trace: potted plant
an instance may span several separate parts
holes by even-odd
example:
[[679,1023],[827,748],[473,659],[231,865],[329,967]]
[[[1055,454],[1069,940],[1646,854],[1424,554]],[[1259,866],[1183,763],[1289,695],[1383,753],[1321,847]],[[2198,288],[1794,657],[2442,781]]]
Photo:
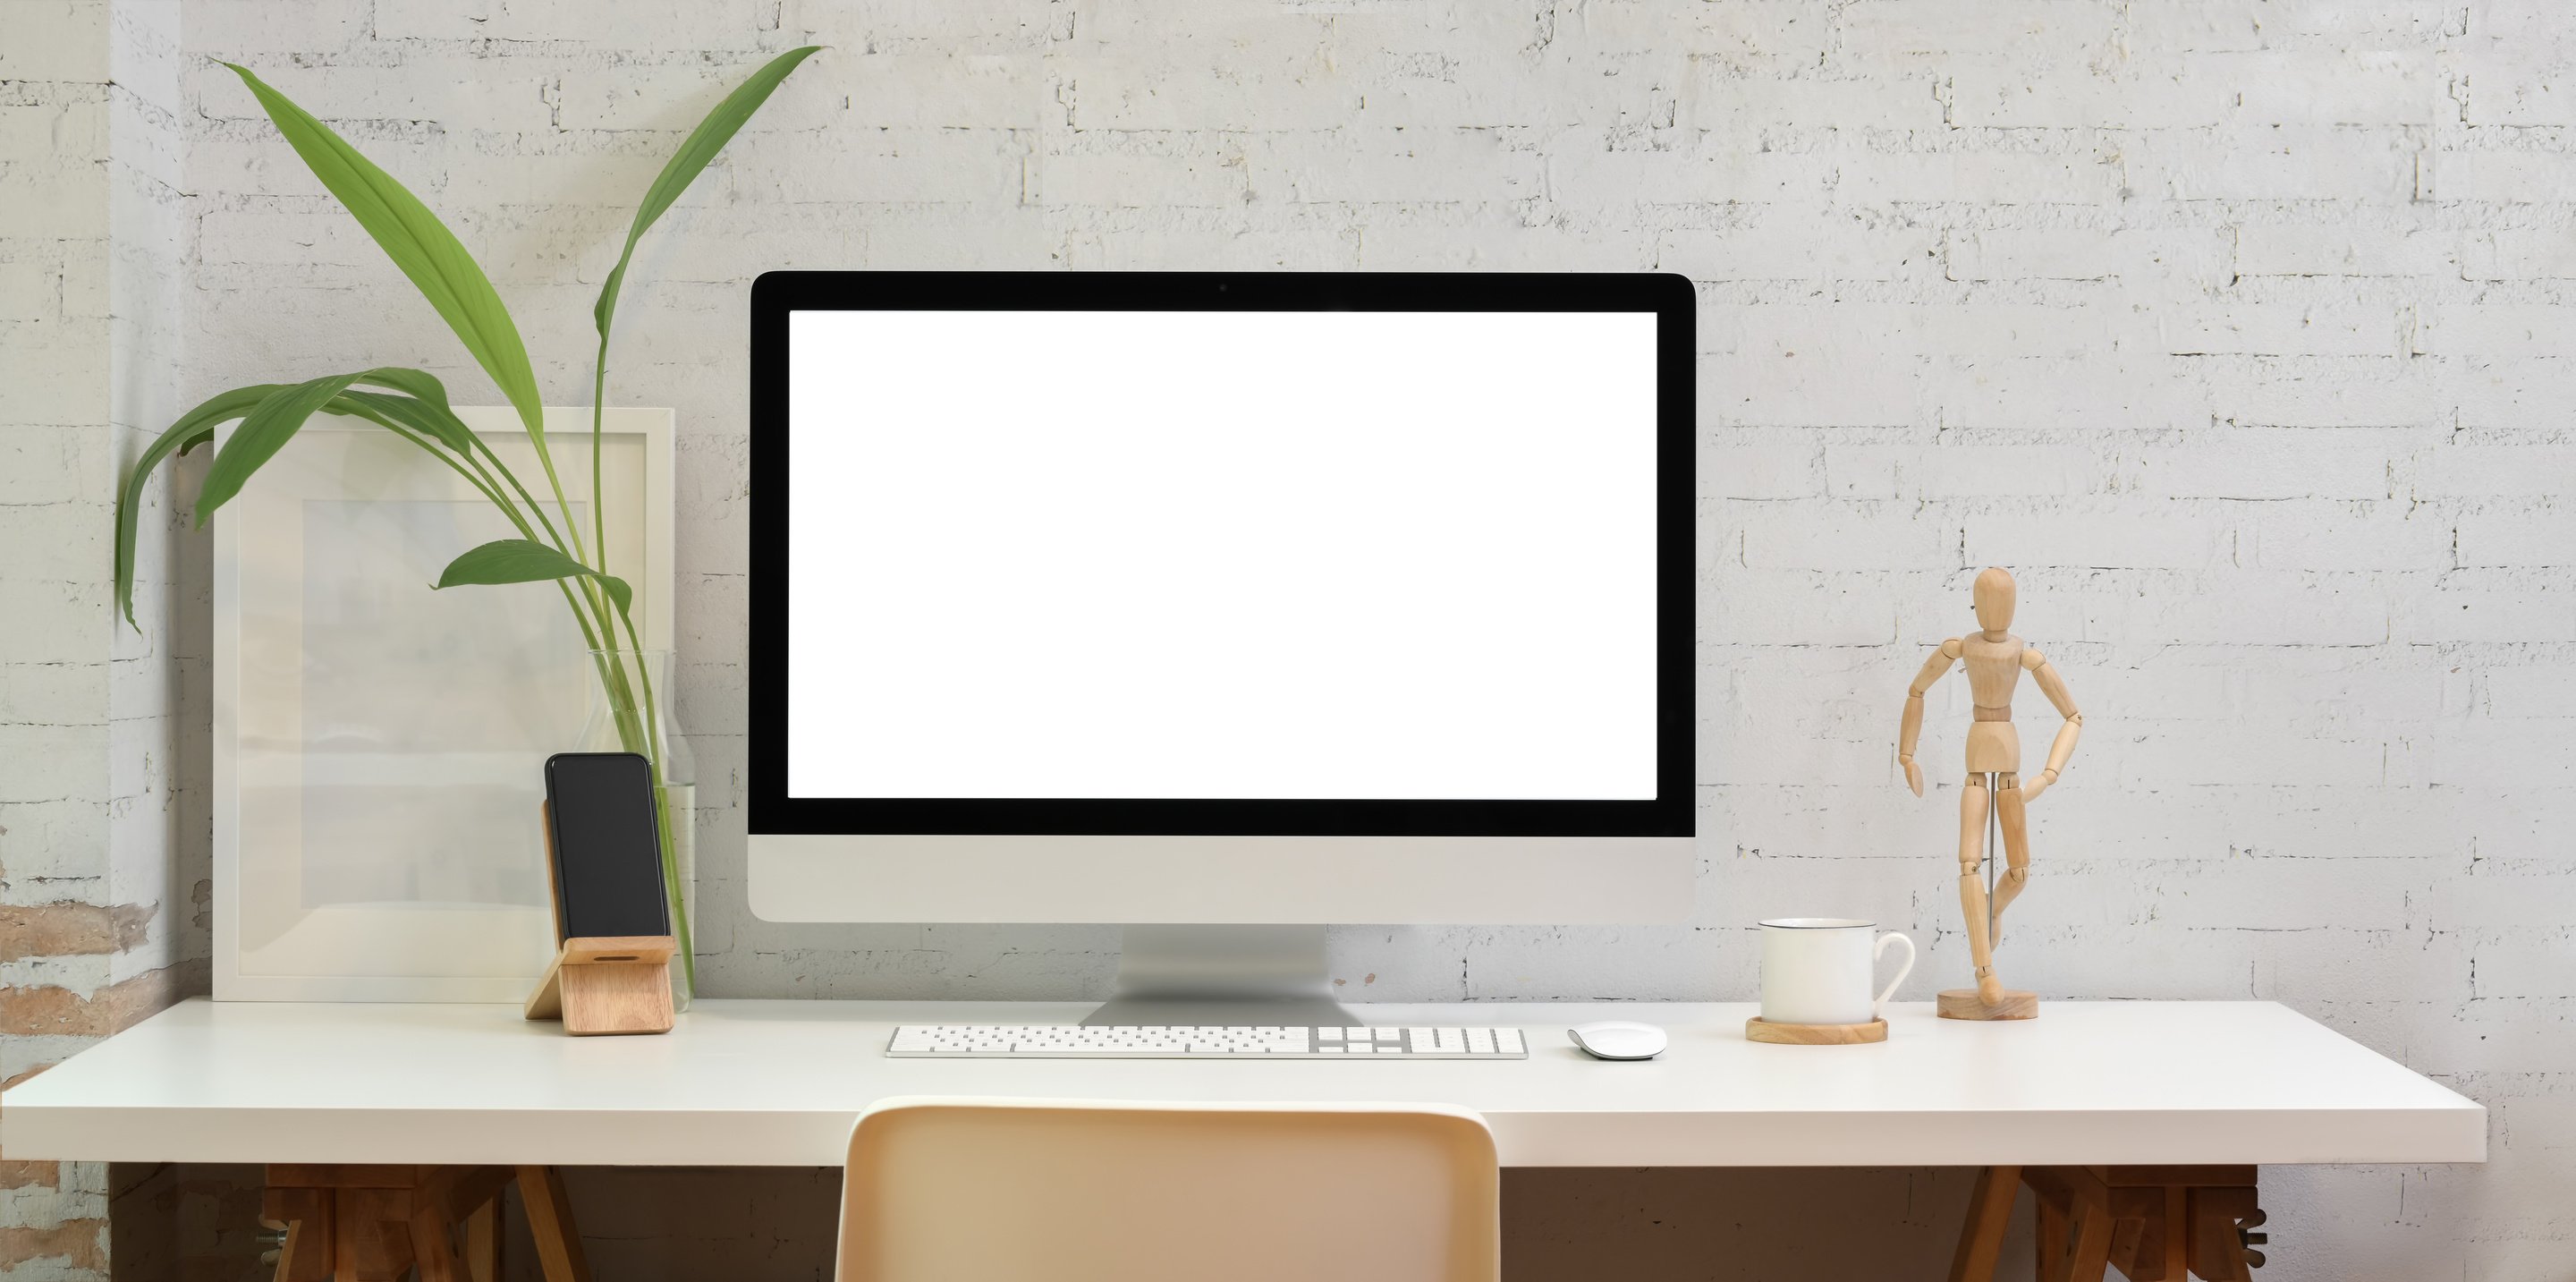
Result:
[[[206,400],[160,434],[142,453],[124,482],[116,507],[115,584],[119,605],[133,627],[133,579],[142,491],[161,461],[213,441],[219,425],[240,420],[209,466],[194,512],[199,529],[317,413],[348,416],[381,426],[449,468],[502,513],[520,535],[465,550],[446,567],[435,587],[553,582],[589,646],[619,746],[653,761],[666,884],[687,986],[694,990],[693,951],[663,766],[672,747],[663,740],[655,664],[621,659],[642,649],[631,616],[632,592],[604,563],[604,505],[596,504],[589,540],[574,520],[547,444],[540,394],[517,326],[475,259],[422,202],[328,127],[240,65],[225,64],[241,78],[289,144],[438,313],[517,413],[542,468],[554,511],[457,417],[440,380],[418,369],[391,366],[232,389]],[[777,56],[735,89],[698,124],[648,188],[593,309],[598,340],[593,379],[592,484],[597,493],[607,360],[616,305],[635,246],[792,71],[819,48],[808,45]]]

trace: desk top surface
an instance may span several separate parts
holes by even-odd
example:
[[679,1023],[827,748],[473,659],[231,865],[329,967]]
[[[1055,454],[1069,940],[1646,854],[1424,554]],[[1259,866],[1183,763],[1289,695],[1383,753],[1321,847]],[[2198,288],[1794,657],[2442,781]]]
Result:
[[[883,1057],[894,1023],[1076,1021],[1086,1003],[700,1001],[667,1036],[575,1039],[504,1006],[183,1002],[0,1096],[0,1148],[16,1159],[837,1166],[855,1114],[881,1098],[921,1094],[1100,1099],[1435,1102],[1478,1109],[1491,1120],[1505,1164],[1535,1166],[2418,1163],[2484,1160],[2483,1107],[2278,1004],[2265,1002],[2057,1002],[2032,1021],[1989,1025],[1938,1020],[1926,1004],[1892,1003],[1887,1043],[1844,1047],[1775,1046],[1743,1039],[1751,1004],[1385,1004],[1357,1008],[1373,1025],[1501,1024],[1530,1030],[1531,1056],[1523,1061],[930,1060]],[[1654,1022],[1670,1030],[1671,1049],[1652,1063],[1594,1062],[1567,1044],[1564,1027],[1606,1017]]]

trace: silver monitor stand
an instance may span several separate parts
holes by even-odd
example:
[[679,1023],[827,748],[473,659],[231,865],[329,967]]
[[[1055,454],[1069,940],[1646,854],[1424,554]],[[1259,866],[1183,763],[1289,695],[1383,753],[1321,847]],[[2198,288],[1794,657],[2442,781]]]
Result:
[[1364,1022],[1333,1000],[1325,958],[1325,928],[1320,925],[1132,925],[1125,927],[1116,995],[1081,1022],[1093,1026],[1266,1025],[1356,1026]]

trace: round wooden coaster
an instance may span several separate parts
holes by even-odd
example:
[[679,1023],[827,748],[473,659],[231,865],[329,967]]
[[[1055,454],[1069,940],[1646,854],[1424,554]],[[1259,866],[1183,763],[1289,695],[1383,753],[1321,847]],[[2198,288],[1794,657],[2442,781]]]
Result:
[[1937,1012],[1940,1018],[1981,1021],[2005,1021],[2034,1019],[2038,1013],[2038,1002],[2035,992],[2005,989],[2002,1001],[1991,1004],[1984,1002],[1975,988],[1940,990],[1937,996]]
[[1884,1042],[1889,1028],[1882,1018],[1863,1024],[1843,1024],[1821,1025],[1769,1023],[1757,1016],[1746,1021],[1747,1040],[1776,1044],[1811,1045],[1841,1045]]

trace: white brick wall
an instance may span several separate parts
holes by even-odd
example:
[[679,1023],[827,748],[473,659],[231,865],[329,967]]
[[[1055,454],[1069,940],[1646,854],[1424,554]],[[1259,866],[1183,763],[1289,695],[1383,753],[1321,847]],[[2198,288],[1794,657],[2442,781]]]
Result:
[[[16,1081],[142,1016],[202,978],[206,935],[194,899],[205,875],[203,714],[180,691],[202,672],[188,640],[186,566],[202,584],[204,556],[169,557],[179,540],[162,485],[141,528],[137,615],[153,636],[128,631],[112,611],[113,493],[124,464],[175,412],[186,225],[180,193],[179,8],[175,0],[45,0],[9,6],[0,56],[0,387],[0,551],[0,977],[0,1079]],[[0,1161],[0,1277],[88,1280],[106,1277],[108,1172],[101,1164]]]
[[[211,756],[206,734],[208,549],[169,502],[163,485],[138,537],[137,628],[113,627],[108,689],[114,812],[107,904],[154,904],[144,936],[112,957],[111,979],[121,980],[189,962],[202,969],[211,944],[196,898],[211,875],[208,838]],[[175,371],[184,350],[189,238],[184,191],[179,0],[115,0],[111,72],[115,82],[109,121],[112,184],[108,281],[113,371],[109,422],[121,471],[193,401]],[[91,520],[71,543],[83,556],[78,568],[94,577],[112,560],[113,526],[110,518]]]
[[[1661,931],[1344,930],[1335,958],[1355,997],[1746,996],[1754,983],[1747,922],[1774,911],[1850,912],[1905,926],[1929,946],[1911,997],[1965,973],[1948,863],[1961,689],[1938,692],[1925,756],[1941,795],[1906,797],[1887,761],[1902,688],[1925,648],[1967,625],[1966,579],[1988,561],[2020,573],[2024,632],[2055,656],[2088,711],[2088,735],[2065,784],[2034,809],[2037,885],[2015,908],[2004,974],[2053,997],[2275,997],[2491,1104],[2495,1160],[2484,1169],[2273,1170],[2275,1277],[2561,1278],[2575,1249],[2576,867],[2561,831],[2576,815],[2576,432],[2576,296],[2576,12],[2542,0],[1667,0],[1570,4],[844,0],[187,0],[177,91],[191,250],[175,403],[238,382],[390,360],[425,362],[475,387],[431,314],[345,225],[212,56],[243,60],[354,137],[449,216],[512,298],[553,397],[581,399],[588,304],[631,202],[686,125],[763,55],[809,39],[828,44],[644,250],[620,335],[618,397],[680,408],[685,689],[711,801],[730,803],[740,767],[744,280],[765,267],[1664,269],[1701,281],[1702,895],[1693,925]],[[743,910],[739,812],[719,808],[700,844],[709,987],[728,993],[1086,995],[1105,983],[1113,934],[1100,928],[771,927]],[[96,608],[26,583],[0,624],[9,660],[38,656]],[[12,407],[67,406],[84,353],[11,341]],[[0,323],[36,333],[57,269],[13,251],[0,266]],[[29,195],[39,169],[0,167],[0,196],[39,239],[93,225]],[[14,86],[0,138],[103,125]],[[1650,1250],[1700,1277],[1725,1236],[1681,1230]],[[94,443],[13,430],[11,457],[57,460]],[[104,251],[59,238],[66,279],[101,270]],[[1576,1238],[1618,1218],[1597,1205],[1537,1233]],[[1889,1276],[1932,1273],[1914,1245],[1884,1257]],[[187,612],[156,644],[203,653]],[[13,483],[0,467],[0,504],[63,500]]]

